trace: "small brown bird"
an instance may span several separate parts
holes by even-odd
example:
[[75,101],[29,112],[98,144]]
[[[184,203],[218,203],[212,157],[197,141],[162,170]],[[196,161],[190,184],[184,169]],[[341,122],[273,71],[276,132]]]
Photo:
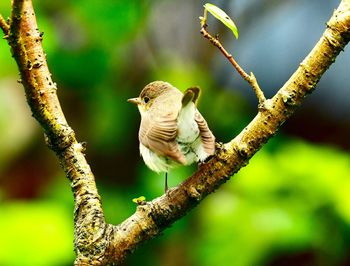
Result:
[[145,86],[137,98],[128,99],[128,102],[137,104],[141,117],[141,122],[139,131],[140,151],[144,161],[149,168],[157,173],[161,172],[165,172],[165,191],[168,191],[167,180],[167,174],[170,169],[179,165],[189,165],[195,162],[202,162],[215,153],[215,138],[203,117],[197,109],[195,105],[198,99],[200,91],[198,87],[189,88],[183,93],[169,83],[161,81],[155,81]]

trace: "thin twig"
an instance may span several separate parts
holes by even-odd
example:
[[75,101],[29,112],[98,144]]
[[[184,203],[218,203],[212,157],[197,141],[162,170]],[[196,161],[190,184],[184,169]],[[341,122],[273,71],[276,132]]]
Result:
[[4,33],[5,34],[5,38],[7,37],[9,33],[10,27],[9,25],[1,14],[0,15],[0,27]]
[[204,38],[208,39],[214,46],[216,46],[229,61],[241,76],[242,78],[248,82],[253,89],[258,99],[260,106],[264,103],[266,99],[264,95],[262,90],[261,90],[255,77],[253,73],[251,72],[249,76],[240,66],[233,57],[232,54],[228,53],[219,40],[211,35],[207,30],[207,24],[203,23],[205,16],[201,19],[201,26],[202,26],[200,31]]

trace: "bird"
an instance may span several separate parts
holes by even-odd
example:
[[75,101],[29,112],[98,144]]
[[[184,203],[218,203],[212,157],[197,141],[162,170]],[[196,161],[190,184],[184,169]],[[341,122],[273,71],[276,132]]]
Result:
[[144,87],[138,97],[128,99],[127,101],[137,105],[141,118],[140,126],[138,135],[140,153],[146,165],[152,170],[158,173],[165,172],[165,190],[166,194],[168,190],[167,176],[169,171],[175,167],[182,165],[189,165],[195,162],[202,163],[215,153],[215,138],[206,121],[196,107],[200,92],[200,87],[193,87],[189,88],[183,93],[168,82],[160,81],[153,81]]

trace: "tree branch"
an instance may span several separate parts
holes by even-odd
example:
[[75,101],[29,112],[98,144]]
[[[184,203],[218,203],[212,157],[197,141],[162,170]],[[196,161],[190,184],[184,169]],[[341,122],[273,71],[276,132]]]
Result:
[[[74,218],[75,224],[75,250],[77,254],[77,262],[82,265],[86,263],[90,266],[89,260],[84,259],[91,255],[93,249],[99,249],[93,253],[103,252],[106,241],[98,234],[108,232],[105,222],[99,194],[98,194],[93,174],[83,154],[84,150],[83,145],[77,142],[74,132],[69,126],[62,111],[57,95],[57,89],[56,84],[52,81],[41,42],[43,33],[38,30],[38,28],[31,0],[14,0],[12,6],[12,10],[8,42],[12,49],[13,56],[17,63],[27,99],[33,115],[43,128],[48,146],[56,153],[65,172],[71,183],[72,190],[74,194],[75,204]],[[98,262],[98,257],[93,259]]]
[[4,38],[6,38],[9,32],[9,28],[10,28],[8,24],[1,14],[0,15],[0,27],[2,30],[5,36]]
[[121,263],[127,254],[133,250],[141,243],[156,236],[198,204],[205,197],[229,179],[231,175],[247,164],[249,160],[260,148],[270,138],[274,135],[283,122],[291,116],[307,94],[313,91],[321,76],[334,61],[336,57],[349,41],[350,37],[350,0],[342,0],[340,5],[327,24],[327,28],[319,41],[292,76],[273,98],[265,101],[255,118],[251,122],[240,134],[228,143],[218,145],[216,155],[207,163],[200,166],[199,170],[177,187],[170,192],[168,196],[164,195],[149,202],[142,202],[137,208],[135,213],[118,226],[106,224],[93,175],[83,153],[84,149],[83,145],[77,142],[73,130],[69,127],[60,106],[57,96],[57,89],[51,78],[41,43],[43,34],[38,31],[31,0],[13,0],[12,14],[10,24],[8,42],[18,66],[28,102],[34,116],[42,126],[49,146],[56,153],[65,172],[71,183],[75,201],[74,221],[75,225],[75,237],[76,265],[104,265],[110,263]]
[[295,111],[306,95],[312,92],[322,75],[335,60],[338,54],[344,49],[350,38],[350,0],[343,0],[327,24],[327,28],[319,41],[292,76],[273,98],[265,101],[257,115],[245,129],[236,137],[228,143],[219,146],[215,155],[209,162],[201,166],[198,171],[172,191],[168,197],[164,195],[145,204],[138,206],[135,214],[118,226],[114,227],[114,235],[111,248],[116,261],[122,261],[126,253],[131,251],[142,242],[156,236],[167,227],[183,216],[209,194],[215,190],[248,163],[249,159],[259,150],[264,143],[276,133],[278,129]]
[[215,37],[211,36],[207,30],[207,26],[205,18],[205,16],[202,22],[201,20],[201,28],[200,32],[203,36],[205,38],[209,40],[213,45],[217,47],[220,51],[228,60],[237,71],[242,78],[248,82],[253,89],[258,99],[259,103],[259,105],[263,105],[266,99],[262,91],[259,86],[255,76],[252,71],[249,76],[240,66],[233,57],[232,54],[228,53],[226,49],[223,46],[217,37]]

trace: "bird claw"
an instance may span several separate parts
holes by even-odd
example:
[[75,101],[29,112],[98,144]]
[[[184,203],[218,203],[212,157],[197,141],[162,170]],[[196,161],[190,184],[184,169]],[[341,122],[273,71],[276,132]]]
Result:
[[174,190],[175,192],[176,187],[172,187],[174,188],[170,188],[165,191],[165,193],[166,197],[171,198],[171,194]]

